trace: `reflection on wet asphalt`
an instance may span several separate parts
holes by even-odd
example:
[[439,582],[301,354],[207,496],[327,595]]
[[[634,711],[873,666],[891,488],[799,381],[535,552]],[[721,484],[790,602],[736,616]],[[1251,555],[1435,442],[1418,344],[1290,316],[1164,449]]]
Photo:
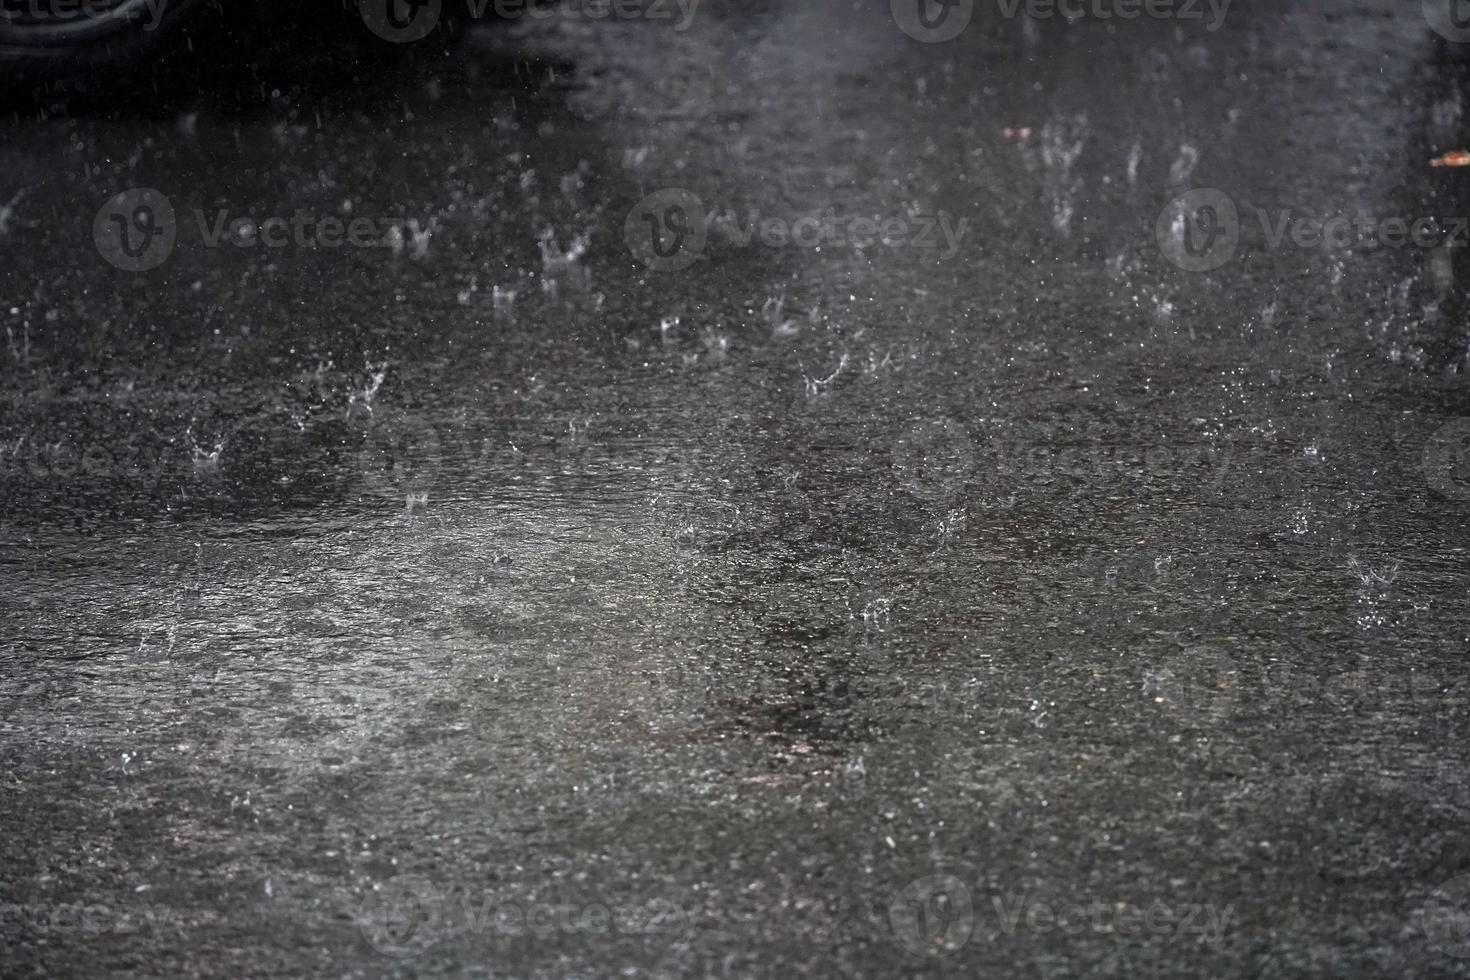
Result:
[[[983,3],[958,39],[922,44],[880,3],[710,3],[682,31],[657,18],[554,16],[473,25],[448,58],[282,82],[217,82],[119,112],[15,113],[0,149],[0,366],[0,925],[6,976],[1453,976],[1470,974],[1470,777],[1466,768],[1470,415],[1460,259],[1451,248],[1314,240],[1295,218],[1452,219],[1470,210],[1469,176],[1428,161],[1465,145],[1470,60],[1429,30],[1417,3],[1235,3],[1224,21],[1008,18]],[[134,187],[174,213],[162,251],[108,251],[109,202]],[[368,221],[374,247],[321,245],[326,219]],[[292,228],[283,246],[260,243],[271,216]]]

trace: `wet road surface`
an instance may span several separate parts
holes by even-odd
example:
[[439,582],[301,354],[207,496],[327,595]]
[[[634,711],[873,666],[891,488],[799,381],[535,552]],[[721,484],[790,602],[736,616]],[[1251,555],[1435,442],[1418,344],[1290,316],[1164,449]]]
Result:
[[551,16],[472,25],[448,57],[213,79],[106,110],[10,112],[0,150],[0,493],[0,971],[9,976],[932,977],[1470,976],[1469,407],[1456,216],[1470,214],[1470,176],[1429,162],[1466,144],[1470,59],[1429,29],[1417,3],[1238,3],[1220,20],[1008,17],[985,3],[952,41],[915,40],[884,3],[703,4],[692,18]]

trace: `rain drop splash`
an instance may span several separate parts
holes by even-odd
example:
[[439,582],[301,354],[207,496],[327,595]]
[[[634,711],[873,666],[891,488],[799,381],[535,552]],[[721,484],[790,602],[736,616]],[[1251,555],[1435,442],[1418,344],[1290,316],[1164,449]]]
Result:
[[775,337],[789,337],[797,335],[800,331],[800,327],[795,320],[789,320],[785,318],[786,297],[783,291],[768,297],[762,308],[762,316],[770,326]]
[[10,198],[7,204],[0,205],[0,239],[4,239],[9,235],[11,222],[14,218],[16,208],[28,190],[23,188]]
[[1061,236],[1070,236],[1080,182],[1074,175],[1075,165],[1084,148],[1089,124],[1085,115],[1078,115],[1070,118],[1050,120],[1042,130],[1041,157],[1046,170],[1044,197],[1050,209],[1052,226]]
[[1347,567],[1358,579],[1359,585],[1357,602],[1363,611],[1355,620],[1360,629],[1369,630],[1386,625],[1388,621],[1380,606],[1391,589],[1399,571],[1399,562],[1377,569],[1369,567],[1354,557],[1349,560]]
[[1436,139],[1447,143],[1454,143],[1459,134],[1459,128],[1463,113],[1462,99],[1458,88],[1451,88],[1449,96],[1435,102],[1431,110],[1431,122]]
[[968,523],[968,516],[965,511],[958,509],[953,509],[937,520],[935,534],[938,543],[941,548],[949,546],[959,535]]
[[1022,18],[1022,37],[1028,48],[1034,48],[1040,44],[1041,38],[1038,19],[1030,16]]
[[819,379],[808,375],[804,375],[806,390],[809,397],[813,397],[821,393],[824,388],[830,385],[840,376],[847,366],[849,361],[849,354],[843,353],[836,368],[828,377]]
[[6,462],[7,454],[18,467],[21,454],[26,439],[26,435],[20,435],[12,445],[0,440],[0,475],[11,471],[12,465]]
[[1396,580],[1399,568],[1399,563],[1394,563],[1379,569],[1370,568],[1362,564],[1358,558],[1354,557],[1349,560],[1347,568],[1358,578],[1362,590],[1366,592],[1387,592]]
[[472,298],[479,291],[478,276],[472,276],[469,285],[465,288],[459,291],[457,295],[457,301],[459,305],[464,306],[469,304]]
[[862,628],[865,632],[876,633],[886,633],[889,627],[893,602],[888,598],[877,598],[867,603],[861,613]]
[[1274,301],[1263,308],[1259,318],[1261,327],[1267,331],[1272,331],[1275,327],[1278,314],[1278,303]]
[[762,308],[762,316],[773,325],[779,324],[782,320],[784,314],[785,300],[785,293],[781,292],[767,298]]
[[346,412],[346,418],[351,418],[356,406],[360,404],[371,414],[373,410],[373,402],[385,379],[389,364],[385,361],[375,366],[369,361],[366,368],[369,373],[369,379],[364,387],[351,393]]
[[186,429],[186,436],[190,446],[193,469],[197,473],[217,471],[225,445],[225,440],[216,441],[211,450],[206,450],[199,445],[194,434],[194,419]]
[[1189,144],[1182,144],[1178,156],[1171,166],[1170,171],[1170,184],[1177,189],[1182,188],[1189,182],[1199,162],[1200,155],[1196,147]]
[[894,367],[892,349],[884,351],[880,360],[878,350],[870,349],[867,357],[862,366],[863,374],[870,376],[875,376]]
[[423,261],[427,256],[432,238],[437,228],[437,219],[430,219],[427,225],[421,225],[417,218],[392,225],[386,234],[386,241],[391,252],[396,258],[400,258],[406,254],[412,261]]
[[1176,309],[1173,302],[1161,296],[1154,296],[1154,317],[1161,324],[1170,324],[1174,319]]
[[1453,293],[1455,284],[1454,259],[1454,253],[1450,247],[1435,249],[1431,257],[1431,275],[1437,299],[1441,303],[1445,302]]
[[729,354],[730,339],[727,335],[715,333],[714,329],[706,327],[701,339],[708,355],[714,360],[722,360]]
[[590,164],[585,160],[581,160],[575,171],[560,177],[559,186],[562,196],[568,201],[575,205],[579,201],[581,194],[586,189],[586,182],[591,173]]
[[518,293],[517,289],[505,288],[497,285],[492,288],[492,305],[495,312],[507,316],[512,310]]
[[539,235],[538,244],[542,259],[543,274],[542,289],[549,294],[556,294],[560,282],[564,281],[576,288],[587,288],[591,282],[590,271],[580,264],[590,246],[590,232],[575,236],[564,252],[560,247],[553,229],[548,227]]

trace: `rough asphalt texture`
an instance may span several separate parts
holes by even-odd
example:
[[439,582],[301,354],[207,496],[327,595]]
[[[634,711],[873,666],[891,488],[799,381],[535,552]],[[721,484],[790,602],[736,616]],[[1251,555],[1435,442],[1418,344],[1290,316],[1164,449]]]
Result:
[[[9,977],[1446,977],[1470,975],[1470,558],[1470,413],[1460,259],[1453,250],[1277,236],[1283,216],[1452,219],[1470,213],[1470,172],[1428,163],[1469,143],[1470,58],[1405,1],[1235,3],[1224,21],[1007,18],[984,2],[957,39],[923,44],[900,30],[887,3],[710,3],[681,31],[674,20],[556,16],[473,25],[447,56],[211,73],[136,88],[119,108],[17,109],[0,119],[0,770],[0,974]],[[140,186],[168,199],[176,241],[155,269],[131,273],[108,262],[109,201]],[[296,215],[373,220],[378,248],[210,244],[211,227]],[[681,269],[650,267],[637,242],[653,232]],[[1198,187],[1221,191],[1211,211],[1169,202]]]

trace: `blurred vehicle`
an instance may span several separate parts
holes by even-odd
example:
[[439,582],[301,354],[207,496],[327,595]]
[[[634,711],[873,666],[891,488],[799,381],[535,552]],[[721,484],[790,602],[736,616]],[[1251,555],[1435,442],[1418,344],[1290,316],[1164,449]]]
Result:
[[0,0],[0,64],[9,76],[41,78],[85,70],[142,57],[176,31],[215,5],[201,0]]
[[[217,65],[232,59],[249,61],[268,56],[277,48],[307,44],[330,48],[344,44],[386,50],[422,49],[453,37],[462,20],[434,3],[431,17],[424,14],[424,0],[0,0],[0,75],[9,85],[72,80],[94,80],[114,70],[148,65],[164,59],[195,60]],[[395,35],[398,22],[415,18],[429,28]]]

